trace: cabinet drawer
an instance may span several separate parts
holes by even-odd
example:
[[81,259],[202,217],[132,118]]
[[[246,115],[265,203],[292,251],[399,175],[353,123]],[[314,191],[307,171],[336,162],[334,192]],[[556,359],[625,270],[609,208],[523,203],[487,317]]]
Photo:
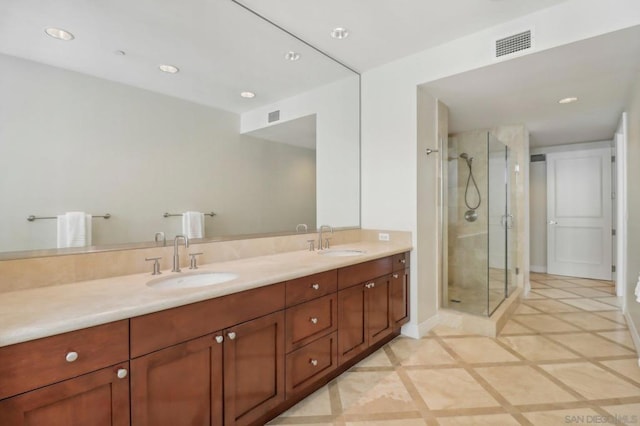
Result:
[[337,330],[337,298],[336,294],[332,294],[291,308],[286,309],[286,351],[289,352],[304,345],[322,335]]
[[332,270],[300,278],[286,282],[286,305],[291,306],[335,292],[337,289],[337,270]]
[[0,375],[2,382],[0,389],[0,399],[80,375],[128,360],[129,356],[129,333],[128,320],[115,322],[18,344],[0,348]]
[[285,300],[285,288],[284,283],[279,283],[175,308],[138,317],[131,318],[131,359],[178,343],[198,337],[283,309]]
[[393,263],[393,271],[401,271],[410,266],[410,259],[409,252],[404,252],[406,253],[397,254],[393,256],[392,255]]
[[387,257],[378,259],[338,269],[338,288],[341,290],[364,282],[369,281],[381,276],[390,274],[392,270],[392,257]]
[[295,394],[311,384],[332,372],[337,366],[337,333],[334,332],[307,345],[287,355],[286,360],[286,382],[287,398]]

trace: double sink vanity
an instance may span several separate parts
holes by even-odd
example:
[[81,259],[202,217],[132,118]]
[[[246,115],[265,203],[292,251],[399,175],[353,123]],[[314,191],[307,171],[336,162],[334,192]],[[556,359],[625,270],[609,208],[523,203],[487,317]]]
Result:
[[17,425],[59,424],[64,425],[260,425],[275,417],[398,335],[401,326],[409,320],[409,244],[364,241],[322,251],[301,250],[207,264],[193,272],[129,275],[4,293],[0,303],[0,424]]

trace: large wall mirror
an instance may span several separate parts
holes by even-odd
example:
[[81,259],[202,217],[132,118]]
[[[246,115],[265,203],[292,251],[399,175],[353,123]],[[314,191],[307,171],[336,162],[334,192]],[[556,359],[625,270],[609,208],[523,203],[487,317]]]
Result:
[[[166,0],[114,1],[59,0],[51,3],[33,0],[3,0],[0,4],[0,195],[0,259],[149,244],[160,230],[169,239],[182,232],[181,214],[187,210],[214,214],[205,216],[205,240],[242,235],[295,232],[297,224],[306,223],[311,230],[324,223],[338,228],[359,226],[359,75],[252,13],[233,0],[192,0],[186,3]],[[91,243],[80,249],[58,249],[56,216],[76,210],[91,214]]]

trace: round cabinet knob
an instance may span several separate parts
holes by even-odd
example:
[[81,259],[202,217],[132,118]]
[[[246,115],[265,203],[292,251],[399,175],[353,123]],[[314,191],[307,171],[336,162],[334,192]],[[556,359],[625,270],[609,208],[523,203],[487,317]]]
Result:
[[313,324],[317,324],[318,322],[318,318],[314,317],[312,317],[311,319],[310,317],[310,322]]
[[221,344],[223,342],[224,338],[223,336],[219,335],[217,336],[215,336],[215,341],[219,344]]
[[230,340],[235,340],[236,336],[236,333],[234,332],[230,332],[226,335],[228,336]]
[[406,264],[406,259],[400,259],[400,263],[405,264]]
[[67,362],[73,362],[77,360],[79,356],[77,352],[73,351],[72,351],[68,353],[67,353],[65,358]]
[[309,363],[313,366],[317,366],[318,364],[318,360],[316,359],[310,359]]
[[315,283],[311,285],[311,288],[315,290],[319,290],[320,286],[319,284]]
[[396,279],[400,276],[396,273],[395,273],[392,275],[394,279]]
[[127,369],[121,368],[117,370],[117,377],[120,379],[126,378],[128,374],[128,373]]

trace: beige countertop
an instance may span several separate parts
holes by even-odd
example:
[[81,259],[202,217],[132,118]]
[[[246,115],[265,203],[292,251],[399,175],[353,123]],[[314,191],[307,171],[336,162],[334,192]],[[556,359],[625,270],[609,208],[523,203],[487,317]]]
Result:
[[[183,289],[160,289],[148,287],[146,282],[159,277],[145,273],[4,293],[0,296],[0,347],[146,314],[288,280],[411,250],[411,245],[391,242],[360,242],[336,246],[332,249],[354,249],[366,251],[363,255],[347,257],[331,257],[304,250],[201,265],[197,271],[231,272],[237,274],[238,278],[227,282],[204,287]],[[160,278],[179,274],[164,269]],[[187,268],[182,273],[190,273]]]

